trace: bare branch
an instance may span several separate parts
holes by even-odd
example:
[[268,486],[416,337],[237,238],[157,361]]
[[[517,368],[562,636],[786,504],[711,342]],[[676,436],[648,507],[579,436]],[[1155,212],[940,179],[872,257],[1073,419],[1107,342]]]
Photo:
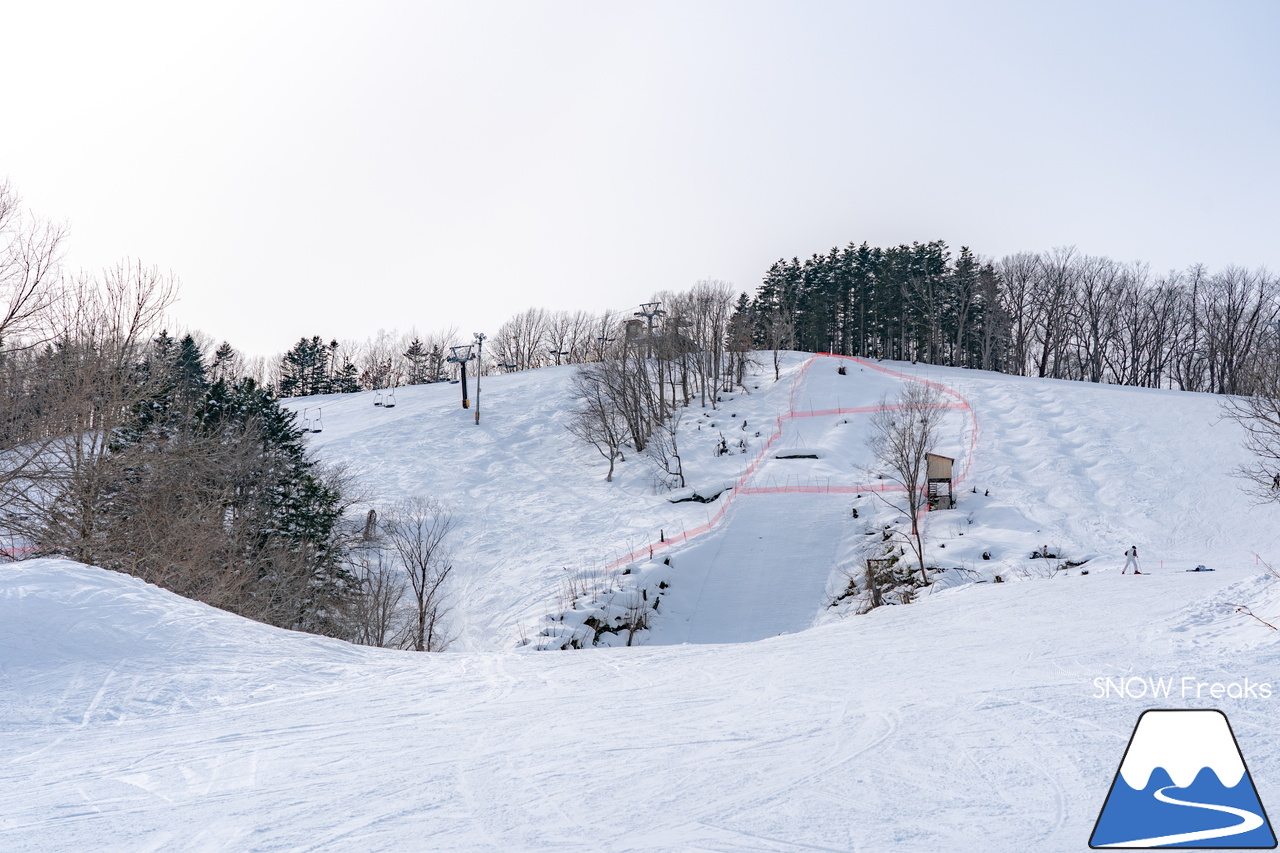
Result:
[[407,637],[407,645],[417,651],[443,651],[451,640],[444,631],[444,619],[448,611],[444,587],[453,567],[443,543],[455,524],[452,514],[443,504],[431,499],[414,498],[396,505],[389,513],[385,529],[386,535],[408,578],[415,607],[415,617]]

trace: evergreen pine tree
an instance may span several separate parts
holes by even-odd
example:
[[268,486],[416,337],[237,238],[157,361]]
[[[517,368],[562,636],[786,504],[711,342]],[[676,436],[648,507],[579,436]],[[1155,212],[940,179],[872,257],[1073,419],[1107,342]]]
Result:
[[198,400],[202,398],[209,384],[203,356],[193,338],[189,333],[179,342],[173,357],[174,385],[179,404],[186,410],[192,409]]
[[162,330],[152,342],[150,360],[162,363],[168,363],[172,361],[177,346],[172,337],[168,335],[167,330]]
[[408,385],[424,384],[427,380],[428,362],[429,355],[418,338],[414,338],[404,355],[409,364]]
[[184,426],[207,385],[202,355],[189,334],[179,344],[163,330],[152,342],[144,360],[137,366],[135,379],[145,393],[132,408],[130,418],[112,437],[112,444],[137,442],[151,430],[168,437]]
[[446,363],[445,357],[439,344],[433,346],[428,358],[428,382],[436,383],[446,381],[447,377],[444,367]]
[[345,567],[337,526],[344,504],[340,489],[325,477],[308,454],[295,416],[250,379],[207,382],[202,358],[192,339],[176,345],[165,335],[153,342],[151,357],[141,371],[156,391],[136,407],[131,421],[115,434],[111,447],[115,487],[106,505],[111,530],[100,545],[101,564],[137,575],[180,593],[274,625],[326,634],[339,632],[338,607],[354,587]]
[[307,339],[302,337],[296,345],[283,356],[282,363],[281,378],[279,392],[282,397],[302,396],[306,393],[303,389],[305,384],[309,360]]
[[209,373],[213,381],[221,379],[225,380],[233,378],[237,353],[228,342],[224,341],[215,352],[214,359],[210,367]]
[[330,393],[329,369],[331,358],[337,342],[332,347],[326,346],[319,336],[314,336],[310,339],[302,338],[283,358],[280,392],[281,397],[305,396],[319,394]]
[[345,360],[342,367],[335,373],[330,393],[354,393],[359,391],[359,371],[355,364],[349,360]]

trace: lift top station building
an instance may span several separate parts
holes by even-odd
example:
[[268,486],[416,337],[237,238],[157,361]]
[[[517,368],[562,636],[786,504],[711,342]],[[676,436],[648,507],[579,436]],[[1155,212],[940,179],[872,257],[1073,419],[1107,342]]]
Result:
[[954,459],[933,453],[926,453],[926,471],[928,487],[928,505],[930,510],[951,509],[955,507],[955,500],[952,489],[952,483]]

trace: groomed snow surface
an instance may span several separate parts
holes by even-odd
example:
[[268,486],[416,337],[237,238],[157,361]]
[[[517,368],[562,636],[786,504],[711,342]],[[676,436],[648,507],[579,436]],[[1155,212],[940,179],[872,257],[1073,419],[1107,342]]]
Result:
[[[297,401],[296,408],[323,405],[325,432],[311,436],[322,457],[348,464],[379,503],[421,493],[447,500],[458,514],[455,652],[430,656],[358,647],[256,625],[110,572],[51,559],[0,566],[0,849],[13,851],[148,850],[744,850],[1083,851],[1139,713],[1149,707],[1221,708],[1229,717],[1262,802],[1280,811],[1280,650],[1273,631],[1234,610],[1245,603],[1265,618],[1280,616],[1280,588],[1254,561],[1280,555],[1280,511],[1251,505],[1226,472],[1244,460],[1237,431],[1210,396],[1028,379],[909,365],[852,363],[841,377],[833,359],[791,355],[777,384],[769,368],[717,409],[695,403],[682,418],[689,489],[744,484],[712,531],[654,554],[672,559],[662,609],[643,647],[533,653],[519,639],[556,617],[563,573],[594,571],[667,535],[706,524],[717,504],[669,503],[642,459],[628,457],[613,484],[603,483],[605,461],[576,445],[562,427],[570,368],[484,379],[482,426],[457,405],[457,385],[400,389],[396,409],[373,408],[371,394]],[[907,380],[874,368],[930,379],[956,391],[972,409],[949,411],[951,454],[968,469],[957,509],[927,516],[931,563],[962,568],[915,603],[859,615],[827,606],[846,569],[895,513],[872,495],[832,490],[866,484],[865,414],[779,419],[788,413],[872,406]],[[1271,683],[1273,698],[1173,694],[1100,698],[1095,679],[1184,678],[1207,684]],[[1028,554],[1043,545],[1086,566],[1060,571]],[[767,459],[742,479],[776,431],[770,453],[816,451],[817,459]],[[1137,544],[1146,576],[1120,575],[1123,548]],[[720,433],[748,451],[713,456]],[[1201,562],[1217,572],[1186,573]]]

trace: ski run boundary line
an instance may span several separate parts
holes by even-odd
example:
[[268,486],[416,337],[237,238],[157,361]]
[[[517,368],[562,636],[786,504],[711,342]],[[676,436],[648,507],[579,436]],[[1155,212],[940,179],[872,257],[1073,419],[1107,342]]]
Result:
[[953,483],[958,485],[967,479],[976,450],[979,432],[977,418],[967,399],[954,389],[932,380],[900,372],[871,362],[861,357],[816,352],[807,359],[793,381],[788,400],[788,412],[776,417],[775,430],[720,503],[719,509],[705,523],[640,547],[606,565],[605,571],[610,572],[644,558],[651,559],[655,553],[686,542],[712,530],[721,522],[737,495],[781,494],[786,493],[851,494],[880,491],[902,491],[906,488],[898,484],[840,485],[791,485],[764,487],[754,487],[746,485],[766,459],[782,434],[784,423],[792,419],[870,413],[899,407],[895,405],[796,411],[795,404],[797,390],[812,364],[819,358],[830,358],[851,361],[901,380],[920,382],[952,398],[953,402],[942,404],[939,408],[964,411],[970,415],[969,441],[963,467]]

